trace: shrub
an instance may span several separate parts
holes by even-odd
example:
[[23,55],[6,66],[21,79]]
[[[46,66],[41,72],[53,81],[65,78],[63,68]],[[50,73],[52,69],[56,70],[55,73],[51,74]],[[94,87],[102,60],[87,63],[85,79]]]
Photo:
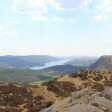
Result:
[[103,78],[104,77],[100,74],[96,74],[94,78],[93,79],[93,80],[98,81],[102,80]]
[[104,86],[101,84],[95,83],[92,87],[92,89],[94,89],[100,92],[103,91],[104,91]]

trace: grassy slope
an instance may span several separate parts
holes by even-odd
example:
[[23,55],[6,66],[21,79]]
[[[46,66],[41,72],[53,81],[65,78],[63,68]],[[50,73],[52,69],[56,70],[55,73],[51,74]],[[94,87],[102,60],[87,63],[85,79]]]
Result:
[[48,81],[61,76],[61,75],[65,75],[73,72],[82,70],[83,68],[83,70],[87,68],[85,67],[75,67],[71,65],[60,65],[62,66],[57,66],[51,67],[41,70],[38,71],[34,70],[27,69],[13,68],[0,68],[0,82],[8,82],[23,83],[30,83],[35,85],[36,84],[40,84],[46,81]]
[[11,68],[0,68],[0,82],[9,82],[24,83],[28,83],[33,82],[39,80],[45,80],[52,79],[52,77],[47,74],[43,75],[45,74],[38,72],[40,71],[29,70],[31,69],[25,69]]
[[40,71],[46,72],[50,72],[51,70],[52,73],[59,74],[66,74],[76,72],[82,70],[84,70],[88,68],[87,66],[79,66],[65,65],[59,65],[55,66],[49,67]]
[[38,71],[41,72],[43,74],[47,74],[47,76],[53,77],[50,79],[42,80],[33,82],[30,84],[34,85],[38,85],[42,84],[42,83],[53,79],[59,77],[63,75],[66,75],[72,73],[77,72],[81,70],[85,70],[88,68],[85,66],[79,66],[65,65],[57,65],[59,66],[55,66],[49,67],[45,69]]

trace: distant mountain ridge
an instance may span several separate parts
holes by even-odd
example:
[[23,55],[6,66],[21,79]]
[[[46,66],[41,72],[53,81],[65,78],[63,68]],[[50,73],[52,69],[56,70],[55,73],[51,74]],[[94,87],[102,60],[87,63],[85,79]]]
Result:
[[59,57],[55,57],[46,55],[35,55],[21,56],[14,56],[8,55],[6,56],[0,56],[0,67],[31,67],[44,65],[45,63],[53,61],[57,61],[61,59]]
[[76,66],[89,66],[97,61],[98,58],[96,57],[81,57],[77,58],[74,58],[65,64]]
[[106,55],[102,56],[93,64],[89,66],[89,69],[96,70],[101,70],[108,71],[112,71],[112,55]]
[[86,66],[80,66],[66,65],[56,65],[58,66],[54,66],[46,68],[40,71],[45,71],[45,73],[48,71],[54,72],[56,74],[63,74],[68,73],[66,74],[70,73],[77,72],[79,71],[88,69],[88,67]]

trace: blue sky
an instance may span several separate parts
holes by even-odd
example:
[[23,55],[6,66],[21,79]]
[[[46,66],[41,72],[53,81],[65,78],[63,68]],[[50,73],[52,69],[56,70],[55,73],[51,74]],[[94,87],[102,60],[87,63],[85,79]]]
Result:
[[0,0],[0,55],[33,55],[44,54],[60,56],[75,55],[83,55],[98,56],[106,54],[112,54],[112,0]]

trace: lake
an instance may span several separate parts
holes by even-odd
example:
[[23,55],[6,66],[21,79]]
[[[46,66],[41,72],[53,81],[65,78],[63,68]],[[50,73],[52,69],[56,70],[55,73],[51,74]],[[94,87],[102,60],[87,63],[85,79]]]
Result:
[[44,66],[42,66],[32,67],[31,69],[35,70],[39,70],[43,69],[54,66],[59,65],[63,65],[72,59],[63,59],[65,60],[55,61],[47,63],[46,62]]

